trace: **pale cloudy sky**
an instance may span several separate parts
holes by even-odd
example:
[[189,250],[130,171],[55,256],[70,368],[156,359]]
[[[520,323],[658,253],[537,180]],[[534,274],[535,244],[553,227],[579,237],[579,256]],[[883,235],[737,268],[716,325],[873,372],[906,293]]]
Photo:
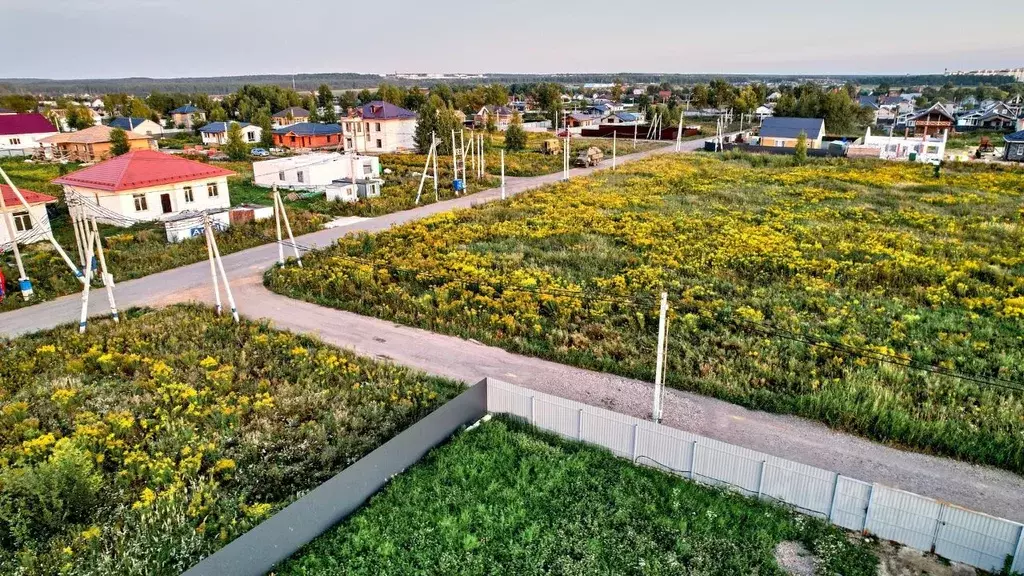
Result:
[[400,0],[356,2],[349,0],[0,0],[0,31],[6,56],[0,60],[0,77],[56,78],[163,77],[318,72],[614,72],[618,71],[684,73],[940,73],[945,69],[1024,67],[1024,2],[1017,0],[931,0],[927,2],[861,2],[845,0],[732,0],[727,2],[682,0],[615,1],[537,0]]

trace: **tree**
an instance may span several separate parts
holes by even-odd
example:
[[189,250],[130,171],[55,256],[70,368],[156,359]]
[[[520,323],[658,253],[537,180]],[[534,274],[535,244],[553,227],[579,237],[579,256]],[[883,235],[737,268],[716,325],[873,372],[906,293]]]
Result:
[[324,123],[333,124],[338,122],[338,115],[335,109],[334,103],[332,102],[325,108],[321,118]]
[[233,121],[229,123],[227,131],[227,141],[222,150],[233,160],[243,160],[248,157],[249,149],[243,138],[242,129],[239,123]]
[[269,148],[273,147],[273,138],[271,116],[269,108],[264,107],[258,110],[253,116],[252,123],[261,127],[261,135],[260,146],[264,148]]
[[527,135],[522,126],[522,120],[518,112],[514,114],[512,122],[505,132],[505,148],[509,151],[517,151],[526,149],[527,139]]
[[486,115],[485,131],[489,134],[494,134],[497,130],[497,124],[495,114],[488,112]]
[[621,100],[624,92],[623,84],[620,79],[616,79],[610,93],[612,101],[618,102]]
[[749,86],[745,86],[739,93],[735,100],[733,105],[736,112],[742,114],[748,114],[754,111],[760,104],[755,91]]
[[91,127],[94,123],[91,112],[85,107],[80,105],[71,105],[67,107],[67,114],[66,121],[69,128],[73,130],[80,130]]
[[451,140],[452,131],[458,131],[462,129],[462,124],[454,109],[449,106],[440,110],[437,116],[437,136],[439,140],[438,154],[448,155],[452,153]]
[[[210,109],[209,118],[210,122],[223,122],[228,120],[227,114],[221,104],[217,103]],[[196,128],[200,128],[197,125]]]
[[797,139],[794,152],[794,162],[798,165],[806,164],[807,156],[807,132],[801,131]]
[[129,152],[130,146],[126,132],[119,128],[115,128],[110,131],[111,152],[115,157]]
[[636,103],[638,111],[643,112],[650,108],[651,104],[651,98],[647,93],[643,93],[636,98]]
[[691,94],[691,105],[697,108],[704,108],[708,106],[710,102],[710,96],[708,87],[702,84],[698,84],[693,87]]
[[348,109],[356,107],[358,104],[356,96],[353,92],[349,91],[344,91],[339,98],[339,104],[343,111],[347,111]]
[[778,100],[774,111],[774,115],[780,117],[791,117],[796,115],[797,105],[798,105],[796,97],[790,93],[785,93]]
[[326,84],[321,84],[318,89],[318,93],[317,97],[318,103],[321,108],[333,108],[334,101],[334,97],[330,87]]
[[416,145],[417,152],[421,154],[427,154],[432,143],[432,135],[438,134],[438,109],[434,104],[433,99],[429,99],[419,108],[417,124],[414,134],[414,141]]

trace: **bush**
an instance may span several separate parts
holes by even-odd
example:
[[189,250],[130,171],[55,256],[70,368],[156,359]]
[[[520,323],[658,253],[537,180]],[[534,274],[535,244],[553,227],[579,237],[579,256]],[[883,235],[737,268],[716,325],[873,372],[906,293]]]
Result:
[[506,130],[505,137],[505,149],[511,151],[520,151],[525,149],[527,142],[527,135],[522,126],[522,122],[518,112],[513,118],[512,122]]

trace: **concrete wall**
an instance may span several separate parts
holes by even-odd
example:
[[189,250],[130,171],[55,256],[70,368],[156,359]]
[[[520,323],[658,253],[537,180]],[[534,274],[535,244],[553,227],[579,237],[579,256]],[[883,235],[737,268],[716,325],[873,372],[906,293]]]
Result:
[[[279,188],[298,189],[314,189],[327,186],[333,181],[351,177],[351,156],[334,153],[328,154],[314,154],[255,162],[253,163],[254,183],[258,186],[269,188],[276,184]],[[371,156],[358,156],[355,161],[357,176],[362,177],[368,174],[379,175],[379,159]],[[298,179],[298,172],[302,172],[302,183]]]

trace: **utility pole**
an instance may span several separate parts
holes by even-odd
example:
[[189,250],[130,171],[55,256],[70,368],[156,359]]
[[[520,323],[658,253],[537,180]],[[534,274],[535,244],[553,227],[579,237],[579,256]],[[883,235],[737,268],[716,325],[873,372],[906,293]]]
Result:
[[682,152],[682,139],[684,116],[683,111],[680,111],[679,123],[677,127],[677,134],[675,150],[677,152]]
[[[418,205],[420,201],[424,185],[427,177],[427,173],[431,165],[431,160],[434,159],[434,164],[436,167],[436,138],[432,135],[432,141],[427,156],[419,185],[418,190],[414,204]],[[435,201],[437,201],[437,184],[436,169],[435,167],[434,179]]]
[[433,174],[435,198],[435,202],[439,201],[439,191],[438,193],[439,184],[438,180],[437,153],[438,141],[436,135],[432,132],[433,165]]
[[102,245],[102,239],[94,217],[91,220],[93,234],[95,239],[96,251],[99,260],[100,266],[101,277],[106,290],[111,311],[112,317],[115,323],[119,323],[119,317],[113,292],[114,284],[114,280],[112,275],[108,270]]
[[462,152],[462,179],[465,186],[466,180],[466,148],[465,143],[464,130],[460,130],[460,148]]
[[638,129],[639,123],[639,119],[636,119],[634,125],[633,147],[634,151],[636,149],[637,143]]
[[302,268],[302,264],[301,257],[298,246],[295,241],[287,214],[281,197],[276,188],[275,183],[273,194],[275,202],[274,206],[277,229],[279,252],[279,266],[284,267],[283,246],[283,242],[281,236],[281,221],[284,221],[285,228],[294,252],[298,267]]
[[661,299],[657,345],[656,367],[652,416],[653,421],[660,423],[662,419],[663,406],[662,402],[664,382],[663,383],[664,369],[666,362],[665,356],[667,349],[667,293],[663,291]]
[[503,147],[500,152],[501,160],[501,199],[504,200],[506,199],[505,166],[505,151]]
[[617,130],[613,132],[613,140],[612,161],[612,170],[616,170],[617,150]]
[[[212,254],[218,271],[223,282],[225,290],[231,310],[233,319],[238,324],[239,318],[236,305],[230,287],[216,240],[211,220],[208,214],[204,216],[204,222],[208,246],[212,250]],[[214,279],[216,287],[216,275]]]
[[[85,333],[87,324],[88,303],[91,285],[92,273],[92,266],[86,266],[85,273],[85,280],[81,300],[81,307],[79,329],[80,334]],[[90,263],[92,258],[95,239],[92,231],[88,231],[87,238],[86,258]]]

